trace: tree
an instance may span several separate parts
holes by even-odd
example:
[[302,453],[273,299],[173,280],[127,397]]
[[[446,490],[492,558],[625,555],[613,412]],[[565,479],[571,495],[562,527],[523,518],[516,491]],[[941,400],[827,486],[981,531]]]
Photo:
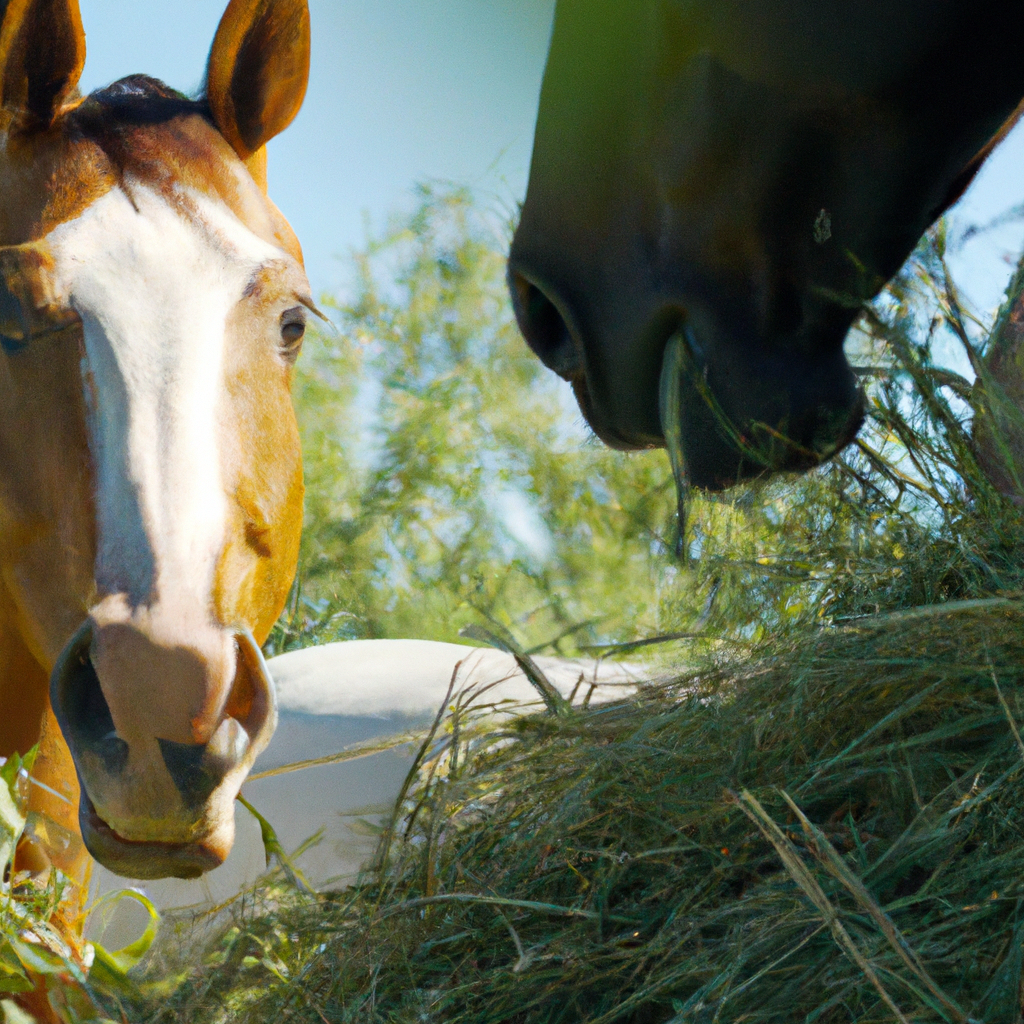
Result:
[[481,621],[503,626],[531,647],[565,636],[562,648],[660,629],[659,597],[676,572],[664,558],[673,506],[670,473],[663,453],[624,457],[587,438],[564,387],[529,352],[513,322],[504,282],[504,240],[464,189],[440,192],[424,187],[417,212],[356,257],[355,299],[331,305],[339,330],[312,337],[300,364],[296,393],[307,471],[307,513],[299,580],[289,609],[272,641],[273,649],[343,638],[408,636],[455,640],[462,625]]

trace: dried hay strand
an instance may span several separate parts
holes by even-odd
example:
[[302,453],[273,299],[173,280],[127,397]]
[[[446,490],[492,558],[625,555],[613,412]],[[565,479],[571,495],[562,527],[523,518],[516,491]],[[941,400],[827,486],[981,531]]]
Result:
[[223,937],[200,999],[194,991],[151,1019],[248,1020],[411,1021],[909,1021],[1015,1021],[1021,1008],[1024,877],[1024,664],[1024,602],[998,599],[872,618],[733,664],[647,689],[635,702],[521,720],[512,732],[475,731],[471,719],[425,754],[429,781],[411,795],[387,864],[353,891],[320,897],[289,896],[272,916],[247,920]]

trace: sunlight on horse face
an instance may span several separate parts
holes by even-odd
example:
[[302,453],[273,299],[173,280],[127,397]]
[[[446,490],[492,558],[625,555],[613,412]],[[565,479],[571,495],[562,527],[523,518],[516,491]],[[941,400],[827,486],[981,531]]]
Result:
[[511,249],[509,275],[517,316],[527,342],[547,365],[572,383],[585,416],[600,438],[620,448],[661,446],[666,438],[658,397],[672,338],[684,338],[681,375],[668,383],[679,392],[681,447],[689,482],[713,489],[778,469],[805,469],[831,456],[855,436],[864,406],[843,350],[844,337],[858,313],[898,269],[925,230],[962,193],[994,137],[1024,95],[1024,65],[1018,55],[1024,12],[1022,5],[973,6],[952,0],[579,0],[559,0],[542,91],[528,190]]
[[[82,785],[80,824],[87,847],[106,867],[132,877],[197,874],[223,861],[233,842],[233,797],[276,724],[276,697],[258,649],[284,604],[296,565],[302,510],[302,470],[289,382],[311,300],[295,236],[262,188],[262,143],[294,117],[304,88],[308,43],[305,4],[281,0],[277,13],[300,24],[276,35],[301,44],[282,77],[296,85],[283,100],[262,82],[255,103],[277,100],[280,110],[244,110],[244,90],[229,78],[230,110],[213,95],[218,72],[242,50],[268,64],[267,47],[238,45],[256,6],[236,0],[223,21],[211,57],[209,104],[191,101],[140,75],[55,110],[46,128],[8,108],[6,143],[0,155],[0,261],[6,284],[0,304],[0,569],[12,627],[42,669],[52,669],[51,700]],[[0,662],[1,699],[10,704],[19,681]],[[259,80],[261,68],[239,70]]]

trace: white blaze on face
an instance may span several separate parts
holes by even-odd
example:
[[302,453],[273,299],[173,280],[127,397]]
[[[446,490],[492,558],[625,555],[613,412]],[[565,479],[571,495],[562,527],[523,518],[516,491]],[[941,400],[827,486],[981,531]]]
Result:
[[223,369],[227,317],[242,298],[254,271],[266,260],[281,258],[281,252],[252,233],[226,208],[198,194],[183,193],[177,205],[146,185],[132,183],[127,191],[115,187],[77,218],[56,228],[47,239],[54,257],[57,290],[82,318],[85,350],[83,368],[96,479],[97,550],[96,581],[99,591],[132,609],[143,607],[181,613],[188,619],[209,616],[214,569],[225,538],[227,501],[222,482],[217,412],[224,384]]

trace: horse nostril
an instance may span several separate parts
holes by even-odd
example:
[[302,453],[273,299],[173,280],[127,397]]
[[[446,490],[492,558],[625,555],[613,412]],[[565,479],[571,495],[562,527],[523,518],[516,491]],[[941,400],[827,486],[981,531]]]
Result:
[[209,751],[207,744],[186,744],[163,739],[157,739],[164,762],[174,784],[187,807],[201,807],[221,782],[230,766]]
[[[266,745],[276,726],[277,720],[277,703],[276,690],[259,647],[248,628],[241,628],[235,636],[237,654],[236,671],[223,712],[226,720],[233,720],[243,732],[246,743],[258,754]],[[223,732],[223,722],[211,742],[226,742],[230,745],[241,740],[233,734],[227,737]]]
[[51,682],[51,701],[59,722],[73,749],[87,750],[100,758],[107,772],[119,776],[127,766],[129,750],[128,745],[117,733],[111,713],[89,654],[92,631],[86,626],[79,630],[62,655],[55,668]]
[[228,773],[242,762],[249,748],[250,738],[241,724],[229,716],[221,723],[207,744],[187,744],[161,739],[157,740],[166,767],[175,786],[189,807],[202,806]]
[[205,744],[183,743],[157,738],[163,761],[174,784],[189,808],[201,807],[228,775],[264,747],[276,723],[276,695],[258,647],[249,631],[243,630],[236,634],[237,657],[234,677],[225,703],[222,721]]
[[538,287],[513,270],[509,272],[509,284],[515,312],[520,329],[530,347],[545,365],[564,378],[569,379],[579,373],[581,367],[579,352],[565,320],[549,297]]

